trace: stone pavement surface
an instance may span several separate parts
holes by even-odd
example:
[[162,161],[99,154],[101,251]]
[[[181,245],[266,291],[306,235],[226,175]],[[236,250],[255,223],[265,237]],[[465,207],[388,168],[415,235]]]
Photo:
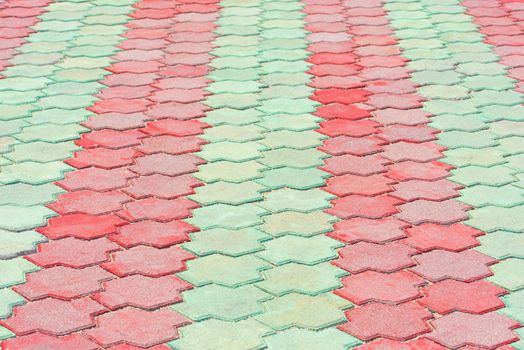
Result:
[[0,5],[0,348],[6,350],[259,349],[296,350],[524,349],[524,210],[524,0],[5,0]]

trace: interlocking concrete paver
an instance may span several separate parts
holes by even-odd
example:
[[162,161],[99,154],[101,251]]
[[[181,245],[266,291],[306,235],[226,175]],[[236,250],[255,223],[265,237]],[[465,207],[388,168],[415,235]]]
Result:
[[294,349],[523,349],[521,294],[524,287],[521,218],[524,199],[522,127],[524,80],[521,33],[524,7],[516,0],[276,0],[120,0],[5,0],[0,6],[0,137],[0,271],[0,346],[9,349]]

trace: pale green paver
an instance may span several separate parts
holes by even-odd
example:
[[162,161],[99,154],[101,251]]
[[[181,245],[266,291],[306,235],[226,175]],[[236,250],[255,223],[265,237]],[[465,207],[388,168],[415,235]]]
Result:
[[[18,53],[12,60],[13,65],[1,72],[6,77],[0,81],[0,99],[4,102],[0,108],[0,145],[8,144],[8,149],[2,149],[3,156],[0,160],[0,270],[0,318],[8,317],[13,306],[22,303],[23,299],[8,287],[23,283],[27,272],[39,270],[37,266],[18,256],[33,252],[37,244],[44,241],[44,237],[32,230],[38,226],[45,225],[48,218],[57,214],[44,206],[64,190],[53,184],[73,168],[62,162],[79,148],[71,142],[89,129],[78,125],[92,114],[84,108],[90,106],[97,98],[93,96],[104,86],[95,82],[110,73],[102,68],[110,65],[112,61],[109,57],[119,50],[115,45],[124,38],[119,36],[127,29],[123,25],[128,21],[134,0],[118,0],[117,12],[109,12],[104,0],[92,0],[84,2],[65,0],[56,0],[47,7],[47,11],[39,17],[41,21],[32,28],[36,31],[27,37],[27,43],[17,49]],[[6,339],[15,335],[0,326],[0,339]],[[99,7],[108,10],[100,16]],[[93,25],[101,21],[108,25]],[[97,26],[99,31],[92,31]]]
[[351,348],[360,344],[360,341],[354,337],[344,332],[341,332],[333,328],[329,328],[319,331],[313,331],[305,329],[301,329],[291,328],[273,335],[265,337],[265,341],[269,349],[276,350],[283,350],[296,349],[307,350],[330,349],[344,349]]
[[[412,60],[407,66],[414,70],[412,77],[414,81],[425,86],[419,88],[418,93],[431,100],[424,103],[425,110],[434,114],[430,125],[443,131],[438,135],[440,143],[448,148],[442,161],[455,166],[450,179],[466,186],[458,199],[474,206],[467,223],[489,234],[478,238],[482,244],[477,250],[503,261],[490,267],[494,273],[489,280],[511,291],[504,299],[509,300],[524,287],[524,259],[518,247],[522,248],[524,200],[520,179],[524,169],[522,156],[524,139],[521,131],[524,125],[524,96],[515,90],[515,81],[506,74],[507,67],[499,63],[500,57],[493,53],[493,48],[484,42],[484,38],[458,0],[435,1],[427,0],[416,2],[401,0],[389,0],[385,6],[405,57]],[[426,52],[416,49],[412,44],[413,40],[421,37],[435,39],[441,44],[438,48]],[[413,7],[424,19],[424,23],[410,20],[402,16],[402,8]],[[524,314],[515,310],[517,304],[509,302],[502,312],[524,323]],[[522,341],[511,345],[522,348]]]
[[213,54],[217,57],[211,64],[216,69],[207,76],[212,82],[207,89],[213,93],[204,103],[214,109],[201,119],[213,127],[206,129],[203,138],[210,141],[197,155],[209,163],[200,166],[195,176],[206,183],[190,197],[204,206],[194,210],[192,218],[185,220],[202,230],[191,234],[192,241],[184,244],[185,248],[200,257],[188,263],[188,269],[177,275],[194,284],[195,288],[182,293],[184,302],[171,306],[195,322],[181,329],[181,338],[168,343],[172,348],[241,349],[277,348],[274,339],[285,345],[301,344],[297,334],[302,334],[314,344],[330,344],[330,349],[343,349],[361,342],[333,326],[347,321],[343,311],[353,305],[331,292],[341,286],[340,277],[347,273],[329,263],[337,257],[336,249],[344,244],[324,235],[331,230],[336,218],[323,212],[334,196],[320,189],[329,175],[317,168],[328,155],[317,150],[325,136],[314,131],[320,119],[312,115],[318,103],[308,98],[314,89],[306,86],[310,81],[307,44],[302,2],[295,0],[271,1],[267,0],[233,1],[225,0],[220,3],[221,8]]

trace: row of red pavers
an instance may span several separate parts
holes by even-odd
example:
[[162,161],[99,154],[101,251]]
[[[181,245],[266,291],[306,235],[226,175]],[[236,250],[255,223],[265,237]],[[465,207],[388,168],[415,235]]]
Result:
[[17,53],[17,49],[26,42],[26,37],[35,31],[30,28],[39,22],[38,16],[46,12],[46,7],[54,1],[52,0],[6,0],[0,4],[0,72],[10,65],[10,61]]
[[178,337],[177,328],[191,322],[166,306],[182,301],[180,292],[192,286],[176,277],[175,273],[185,270],[185,261],[195,258],[179,246],[197,229],[181,220],[190,216],[197,204],[184,197],[202,184],[190,175],[203,161],[193,155],[205,141],[197,137],[207,125],[197,120],[207,109],[202,103],[211,56],[207,53],[215,36],[212,32],[218,13],[217,0],[145,0],[137,3],[124,41],[118,46],[124,50],[115,55],[116,62],[106,69],[113,72],[100,82],[107,86],[97,96],[101,99],[88,109],[97,114],[83,124],[93,130],[83,135],[76,143],[84,148],[66,162],[78,169],[68,174],[57,184],[68,191],[48,206],[60,215],[49,221],[48,226],[39,229],[50,241],[39,246],[38,252],[25,258],[44,268],[27,276],[27,283],[13,288],[29,301],[26,305],[16,307],[12,316],[0,323],[19,336],[3,343],[4,349],[25,349],[37,344],[41,347],[82,350],[103,348],[120,349],[142,348],[169,349],[164,345],[158,345]]
[[325,190],[337,196],[328,212],[343,219],[329,235],[347,244],[334,264],[350,272],[343,280],[344,287],[334,292],[357,305],[346,313],[349,322],[338,327],[364,341],[382,338],[362,347],[362,349],[442,349],[471,345],[492,348],[502,346],[518,339],[511,331],[518,323],[493,311],[504,306],[499,298],[506,290],[481,280],[492,274],[489,268],[496,261],[471,249],[479,244],[475,237],[483,233],[459,222],[467,219],[469,207],[456,200],[460,186],[448,180],[450,166],[438,161],[444,148],[435,142],[437,130],[427,126],[430,116],[422,110],[422,98],[416,94],[416,85],[410,81],[410,73],[402,56],[380,0],[352,1],[311,1],[305,12],[322,15],[322,20],[309,23],[313,67],[310,72],[317,77],[311,85],[317,89],[312,98],[322,104],[316,114],[325,119],[318,131],[330,137],[321,149],[334,157],[327,160],[324,169],[335,176],[327,181]]

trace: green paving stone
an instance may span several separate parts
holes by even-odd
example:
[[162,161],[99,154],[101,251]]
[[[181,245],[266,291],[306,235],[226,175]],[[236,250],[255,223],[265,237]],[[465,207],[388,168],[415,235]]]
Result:
[[498,76],[505,75],[507,68],[499,63],[487,63],[470,62],[466,63],[462,63],[457,65],[456,70],[458,72],[470,76],[477,76],[481,71],[482,76]]
[[86,17],[82,22],[82,23],[89,24],[104,24],[109,25],[124,24],[129,20],[128,16],[123,15],[99,14],[101,15],[90,16]]
[[20,231],[32,229],[35,227],[46,225],[46,219],[56,215],[54,211],[42,206],[38,206],[22,207],[10,205],[2,205],[0,208],[0,215],[3,219],[0,223],[0,229],[3,229],[15,231]]
[[459,99],[467,97],[469,93],[469,90],[465,88],[460,86],[456,86],[440,85],[434,84],[436,85],[432,85],[424,86],[419,89],[419,94],[429,98],[455,99]]
[[[43,53],[50,53],[63,52],[68,50],[71,46],[71,44],[63,42],[36,42],[34,43],[27,43],[17,49],[19,52],[26,53],[36,52]],[[73,28],[69,29],[63,31],[66,31],[76,29],[78,26],[78,24],[74,22],[69,22],[69,25]],[[44,23],[43,21],[39,23]]]
[[521,171],[524,170],[524,154],[521,154],[523,153],[515,155],[509,156],[506,158],[508,161],[506,164],[507,167]]
[[[288,73],[297,72],[302,72],[308,69],[311,65],[310,63],[304,62],[299,63],[295,61],[294,62],[286,61],[276,60],[264,63],[263,63],[261,68],[266,74],[276,72],[290,72]],[[293,98],[293,96],[283,95],[289,98]]]
[[63,94],[70,95],[85,95],[94,94],[98,92],[98,91],[105,86],[95,82],[91,83],[65,82],[59,83],[49,84],[46,89],[42,90],[48,95],[59,95]]
[[270,299],[270,295],[257,288],[252,285],[247,285],[234,288],[227,287],[214,284],[210,284],[187,291],[183,293],[184,302],[172,306],[173,309],[181,313],[192,320],[197,321],[212,318],[228,321],[237,321],[257,314],[263,311],[260,306],[260,302]]
[[330,293],[313,297],[306,295],[292,293],[284,296],[275,298],[261,304],[265,311],[254,318],[276,330],[283,330],[294,326],[304,328],[318,330],[348,321],[345,316],[343,310],[352,306],[350,302],[335,295]]
[[524,329],[522,328],[512,331],[517,334],[517,335],[520,339],[519,341],[512,343],[511,342],[511,346],[518,350],[523,350],[524,348]]
[[246,46],[257,45],[260,43],[260,39],[258,37],[254,36],[245,37],[233,35],[229,35],[227,36],[223,36],[219,37],[214,41],[214,45],[218,47],[231,46]]
[[452,180],[466,186],[482,185],[493,186],[501,186],[515,181],[513,174],[515,171],[509,168],[502,166],[495,166],[487,168],[480,166],[468,166],[451,170],[452,176]]
[[457,42],[455,43],[451,43],[447,45],[447,49],[451,52],[458,53],[462,53],[466,52],[477,53],[489,52],[490,48],[486,45],[480,45],[477,43],[465,43]]
[[12,105],[16,105],[32,103],[36,102],[40,97],[44,96],[43,92],[33,91],[29,92],[17,91],[0,91],[0,98],[5,104]]
[[4,340],[15,336],[16,335],[4,327],[0,326],[0,340]]
[[490,131],[499,137],[514,136],[524,136],[524,130],[520,122],[514,121],[503,120],[490,123]]
[[[241,125],[250,125],[258,121],[262,113],[254,109],[239,110],[228,108],[222,108],[215,110],[209,111],[205,117],[201,119],[202,121],[210,124],[215,127],[222,124]],[[213,131],[213,128],[207,130],[204,136]]]
[[524,288],[524,275],[522,272],[524,268],[524,259],[517,259],[511,258],[499,262],[491,267],[491,269],[495,275],[487,278],[490,281],[507,289],[511,291],[516,291]]
[[19,206],[30,206],[38,204],[43,204],[53,202],[58,194],[64,192],[64,190],[56,185],[51,183],[47,183],[42,185],[32,185],[19,183],[4,186],[0,186],[0,205],[11,204]]
[[259,272],[271,268],[270,264],[252,255],[248,255],[237,257],[233,257],[216,254],[205,256],[187,263],[187,270],[176,275],[195,286],[200,286],[212,283],[230,287],[234,287],[255,282],[262,280]]
[[492,147],[498,145],[498,143],[495,139],[494,141],[495,135],[487,131],[479,131],[475,132],[465,131],[446,131],[438,134],[439,144],[451,149],[464,147],[471,148],[476,148],[476,149]]
[[521,218],[524,217],[524,206],[508,208],[487,206],[469,212],[471,218],[468,222],[468,224],[481,230],[488,232],[499,230],[505,230],[515,232],[521,232],[524,230],[522,226]]
[[89,8],[86,12],[86,14],[91,15],[127,15],[130,11],[129,7],[123,6],[97,6]]
[[44,65],[58,63],[62,58],[63,60],[63,55],[59,53],[24,53],[26,54],[15,55],[10,61],[15,65],[23,64]]
[[106,46],[111,45],[115,46],[125,39],[124,38],[119,36],[109,37],[104,37],[104,41],[102,43],[97,37],[87,36],[81,36],[72,41],[76,46],[90,45],[95,46]]
[[[279,73],[275,74],[272,74],[260,77],[260,81],[267,85],[288,85],[293,86],[298,85],[302,86],[309,83],[310,79],[310,75],[306,74],[307,73],[301,74],[293,73]],[[283,103],[281,102],[277,102],[276,104]],[[300,112],[294,114],[300,114]]]
[[500,310],[500,312],[520,322],[524,322],[524,290],[520,290],[501,297],[501,299],[506,305],[506,307]]
[[222,57],[230,56],[239,57],[250,57],[258,54],[259,48],[255,46],[247,46],[249,47],[243,46],[239,47],[235,46],[229,46],[225,47],[215,48],[212,52],[214,55]]
[[[39,16],[41,21],[77,21],[84,18],[86,14],[80,13],[71,12],[63,11],[53,11],[47,12]],[[56,36],[56,32],[42,32],[40,33],[36,33],[31,35],[31,39],[35,39],[35,34],[49,34],[47,35],[55,34]],[[70,34],[66,32],[62,34]]]
[[[424,39],[430,39],[438,37],[438,33],[435,31],[429,28],[422,29],[416,30],[405,28],[406,29],[398,30],[396,32],[397,36],[401,36],[407,39],[415,38]],[[433,68],[429,68],[432,69],[436,69],[434,66]]]
[[500,105],[511,106],[520,104],[524,102],[523,98],[521,94],[514,91],[500,91],[486,90],[484,91],[480,91],[475,93],[472,98],[473,103],[478,107],[494,105]]
[[266,88],[262,91],[260,95],[262,99],[268,99],[277,98],[283,96],[294,99],[299,98],[306,98],[311,95],[314,90],[312,88],[305,86],[302,87],[298,86],[291,86],[279,85],[277,86],[273,86]]
[[13,259],[7,260],[0,260],[0,271],[2,271],[2,274],[0,274],[0,288],[4,288],[23,283],[25,282],[25,274],[29,272],[38,271],[40,268],[22,257],[18,257]]
[[277,333],[276,334],[265,337],[264,340],[268,347],[268,349],[277,350],[288,350],[292,349],[309,350],[317,350],[321,349],[340,350],[348,349],[356,346],[360,344],[360,341],[356,338],[342,331],[335,328],[329,328],[319,331],[315,331],[304,329],[291,328]]
[[4,157],[15,162],[29,161],[46,162],[70,158],[74,151],[82,149],[71,142],[51,143],[37,141],[28,143],[15,145],[12,152],[5,154]]
[[299,150],[287,148],[280,148],[273,150],[263,152],[263,157],[260,162],[272,168],[287,166],[294,168],[302,169],[320,166],[324,165],[322,160],[328,156],[324,153],[315,149],[311,149]]
[[216,108],[229,107],[239,109],[245,109],[254,107],[258,106],[258,102],[256,94],[253,93],[249,94],[241,94],[227,93],[229,94],[212,95],[207,98],[205,102],[206,105],[212,108]]
[[59,71],[55,72],[54,80],[58,82],[68,81],[83,82],[91,82],[101,80],[104,76],[110,73],[101,69],[96,69],[74,68],[66,69]]
[[427,71],[413,72],[411,75],[411,79],[415,82],[423,85],[430,84],[450,85],[451,86],[459,84],[463,76],[453,71],[437,71],[425,70]]
[[257,92],[261,87],[261,83],[254,81],[229,81],[225,81],[213,82],[205,89],[216,94],[231,93],[236,93],[240,94]]
[[85,95],[80,96],[66,95],[55,95],[42,98],[39,100],[38,105],[44,109],[51,108],[73,109],[77,109],[82,107],[89,106],[93,102],[97,100],[97,98],[93,96]]
[[254,161],[250,161],[239,163],[223,161],[208,163],[199,167],[199,172],[195,173],[193,176],[207,183],[210,183],[218,181],[224,181],[237,183],[251,180],[262,177],[260,171],[266,167]]
[[261,258],[268,261],[273,264],[278,265],[283,265],[292,262],[309,265],[314,265],[337,258],[336,248],[344,246],[342,243],[323,235],[319,235],[311,237],[303,237],[288,235],[264,242],[265,250],[256,254]]
[[460,62],[472,62],[487,63],[498,62],[499,58],[499,57],[491,52],[477,53],[479,52],[458,52],[460,53],[455,53],[454,56],[453,61]]
[[33,78],[44,77],[53,74],[54,71],[58,69],[57,67],[49,65],[47,66],[39,66],[28,64],[20,65],[12,66],[6,69],[4,75],[8,77],[24,77]]
[[13,91],[11,90],[20,91],[39,90],[44,88],[52,81],[46,78],[39,78],[17,77],[11,77],[0,80],[0,91],[6,91],[4,90]]
[[478,238],[482,245],[476,248],[479,251],[500,260],[508,258],[524,258],[524,252],[522,249],[524,242],[524,234],[520,233],[507,232],[503,231],[498,231],[482,236]]
[[321,210],[329,207],[329,201],[337,197],[319,189],[299,190],[285,188],[273,191],[272,191],[264,195],[264,201],[258,204],[262,207],[274,213],[290,210],[293,210],[301,212],[309,212],[317,210]]
[[275,296],[280,296],[291,293],[296,293],[312,295],[316,295],[330,291],[342,287],[340,280],[342,276],[347,275],[347,272],[329,263],[325,263],[313,266],[308,266],[294,263],[290,263],[262,272],[264,280],[256,284],[261,289]]
[[226,125],[228,124],[214,127],[207,130],[203,136],[203,138],[211,142],[229,141],[236,142],[240,142],[253,141],[262,138],[261,133],[265,130],[255,125]]
[[494,187],[482,185],[478,185],[476,186],[468,187],[461,190],[461,196],[460,200],[475,207],[481,207],[489,205],[492,205],[500,207],[509,207],[519,205],[524,203],[524,190],[512,185],[507,185],[499,187]]
[[[410,39],[402,40],[401,47],[406,50],[415,49],[423,47],[426,49],[434,49],[443,47],[443,42],[442,40],[434,39],[420,39],[414,38],[416,39]],[[416,15],[415,13],[411,13],[410,16]]]
[[2,238],[0,241],[0,259],[6,259],[13,258],[20,255],[25,255],[36,251],[37,244],[46,241],[45,237],[34,231],[13,232],[7,231],[0,229],[0,234]]
[[59,109],[57,108],[53,108],[40,111],[34,112],[28,122],[35,125],[40,124],[46,124],[50,123],[55,124],[76,124],[86,120],[92,113],[82,108],[70,110]]
[[218,81],[227,80],[246,81],[259,80],[259,73],[258,69],[240,69],[230,68],[228,69],[222,69],[216,70],[210,73],[207,77],[212,80]]
[[215,30],[214,33],[221,36],[226,35],[250,36],[258,33],[261,30],[256,26],[252,26],[244,25],[246,26],[237,25],[239,26],[233,25],[230,25],[226,26],[222,26]]
[[304,190],[322,186],[325,182],[325,178],[329,177],[329,174],[316,168],[304,169],[298,169],[283,167],[269,170],[263,172],[263,177],[255,181],[256,182],[274,190],[285,187],[296,189]]
[[239,256],[259,251],[263,249],[261,242],[271,238],[255,228],[248,228],[237,230],[233,230],[217,228],[208,230],[201,231],[191,234],[192,241],[184,244],[184,248],[200,256],[212,254],[223,254],[231,256]]
[[207,206],[193,210],[193,217],[185,220],[189,223],[203,229],[220,228],[239,229],[256,225],[263,223],[260,216],[268,212],[266,210],[254,204],[244,204],[240,206],[235,206],[223,204],[215,204]]
[[24,120],[12,120],[8,121],[2,121],[0,124],[0,136],[3,136],[15,134],[19,132],[23,126],[27,126],[28,125],[26,121]]
[[449,150],[442,152],[446,155],[445,162],[452,165],[461,166],[465,166],[472,165],[488,167],[496,165],[505,163],[504,154],[503,152],[494,148],[483,149],[481,150],[466,148],[460,148],[456,149]]
[[[308,53],[303,51],[284,49],[276,49],[274,50],[261,52],[259,56],[262,61],[266,62],[274,60],[297,61],[307,59]],[[304,88],[306,87],[301,87]]]
[[260,229],[269,234],[276,237],[287,235],[294,235],[307,237],[329,232],[332,231],[332,224],[338,220],[334,217],[321,211],[319,211],[308,213],[302,213],[291,211],[286,211],[271,215],[264,216],[264,224],[260,226]]
[[[473,43],[478,42],[482,40],[482,36],[480,33],[468,32],[470,33],[465,33],[447,32],[449,33],[444,33],[440,36],[441,40],[443,40],[447,42],[464,42]],[[461,73],[465,73],[463,72],[461,71]]]
[[478,75],[473,76],[464,78],[464,81],[460,84],[470,89],[478,91],[483,90],[492,90],[501,91],[514,88],[515,82],[511,80],[504,76],[494,76]]
[[[245,16],[243,17],[222,17],[215,21],[215,25],[216,24],[220,27],[227,25],[255,25],[259,24],[260,20],[257,16]],[[229,57],[223,57],[225,60],[229,59]],[[228,55],[221,55],[224,56],[230,56]]]
[[[245,68],[251,68],[259,66],[259,60],[255,57],[219,57],[214,59],[210,65],[211,66],[217,69],[230,68],[242,69]],[[254,82],[249,82],[245,84],[253,84],[258,86],[261,84]],[[213,87],[217,82],[209,84]],[[227,83],[221,83],[226,85]]]
[[67,171],[72,170],[72,168],[62,162],[56,162],[44,163],[44,164],[36,162],[26,162],[15,164],[7,165],[3,167],[0,173],[0,184],[9,184],[19,182],[36,185],[60,180],[63,178],[63,174]]
[[88,10],[93,7],[93,4],[86,2],[76,3],[76,4],[72,2],[57,2],[55,3],[51,3],[47,8],[49,11],[54,12],[62,11],[69,12],[82,12]]
[[253,182],[235,183],[223,182],[219,181],[202,187],[196,188],[196,195],[190,195],[189,198],[203,205],[210,205],[219,203],[237,205],[245,203],[252,202],[262,199],[260,192],[264,190],[264,186]]
[[[78,35],[75,31],[69,32],[61,32],[45,31],[47,32],[33,33],[28,39],[29,42],[57,42],[64,41],[64,42],[73,40]],[[70,18],[67,13],[63,13],[58,15],[64,15],[63,20],[76,20],[83,17],[78,14],[71,14]]]
[[83,26],[79,31],[80,35],[90,36],[88,35],[97,36],[108,36],[119,35],[123,33],[126,29],[122,26],[98,25],[90,25],[88,26]]
[[288,19],[290,20],[303,18],[304,14],[299,12],[275,11],[271,11],[273,12],[266,12],[262,14],[262,17],[269,20],[274,19]]
[[286,130],[282,130],[269,133],[259,142],[270,148],[274,149],[284,147],[298,149],[316,148],[322,145],[322,140],[326,138],[322,134],[310,132],[311,133],[301,132],[297,132]]
[[0,140],[0,153],[5,153],[9,151],[12,147],[13,145],[18,143],[19,141],[11,137],[1,137]]
[[264,146],[254,142],[237,143],[235,142],[225,141],[211,144],[207,144],[202,147],[202,151],[197,153],[198,156],[210,162],[219,161],[223,160],[237,162],[242,162],[255,159],[260,158],[260,151],[265,150]]
[[270,328],[252,319],[241,320],[234,323],[218,320],[211,319],[191,324],[180,328],[180,338],[168,343],[173,349],[182,350],[204,349],[209,350],[221,350],[225,349],[232,350],[259,349],[263,348],[262,336],[273,332]]
[[278,98],[274,99],[268,100],[263,101],[261,105],[258,109],[266,113],[270,114],[283,113],[296,114],[311,113],[315,112],[315,107],[314,107],[317,103],[314,101],[310,100],[299,103],[298,104],[296,100],[288,98]]
[[519,105],[515,106],[505,106],[494,105],[488,106],[482,108],[483,115],[493,121],[502,119],[518,121],[524,121],[524,107]]
[[258,125],[272,131],[282,130],[301,131],[316,129],[318,127],[318,123],[320,119],[309,114],[297,115],[279,114],[275,114],[277,115],[266,116],[262,122],[258,123]]
[[[89,71],[93,69],[110,65],[111,59],[106,57],[104,58],[93,58],[71,57],[67,57],[56,64],[56,65],[65,69],[84,68],[80,72],[84,75],[85,70]],[[66,82],[69,82],[66,78]]]
[[[445,49],[441,48],[442,49],[418,49],[410,51],[406,51],[402,54],[407,58],[413,60],[420,60],[432,59],[449,60],[449,53]],[[444,81],[437,81],[443,84],[446,84],[444,79]]]
[[69,50],[68,51],[68,57],[102,57],[111,55],[120,50],[111,46],[104,46],[86,45],[78,46]]
[[[54,32],[69,32],[76,31],[83,25],[79,22],[75,21],[71,21],[65,17],[63,21],[60,17],[59,19],[52,20],[39,22],[33,26],[33,29],[38,32],[43,32],[47,31]],[[29,52],[33,51],[32,49],[23,51],[24,52]],[[62,51],[61,49],[57,51]],[[33,50],[36,51],[38,50]]]
[[432,114],[454,114],[463,115],[475,113],[478,111],[474,102],[470,99],[456,101],[450,100],[436,100],[425,101],[423,104],[426,111]]
[[33,105],[10,105],[4,104],[0,106],[0,120],[2,122],[26,117],[30,115],[30,112],[36,109]]
[[499,149],[503,150],[508,153],[515,152],[520,152],[518,153],[524,152],[524,141],[523,137],[519,137],[515,136],[514,137],[510,137],[498,140],[500,144]]
[[14,306],[21,305],[26,302],[23,297],[12,290],[8,288],[0,289],[0,320],[8,317],[12,314],[12,310]]
[[462,131],[473,132],[488,128],[488,126],[479,116],[474,114],[470,115],[462,115],[444,114],[440,114],[442,115],[435,116],[431,118],[431,126],[435,128],[443,131],[448,130],[458,130]]
[[20,133],[14,136],[18,139],[25,142],[34,141],[59,142],[74,140],[80,138],[80,133],[90,130],[80,125],[65,125],[43,124],[24,127]]

